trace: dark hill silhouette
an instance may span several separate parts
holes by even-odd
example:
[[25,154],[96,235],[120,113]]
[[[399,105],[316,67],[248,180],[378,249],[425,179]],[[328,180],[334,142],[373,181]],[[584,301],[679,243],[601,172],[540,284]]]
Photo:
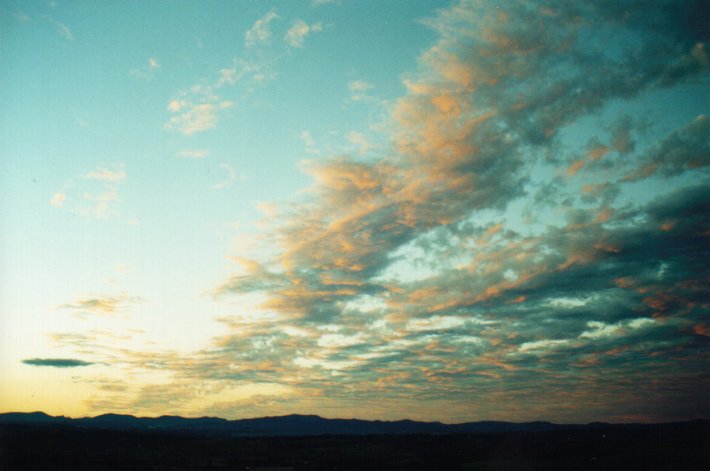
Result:
[[[421,422],[409,420],[390,421],[351,419],[329,419],[314,415],[292,415],[232,420],[214,417],[187,418],[178,416],[142,417],[118,414],[105,414],[94,417],[72,419],[62,416],[54,417],[41,412],[31,413],[10,413],[0,414],[0,424],[49,424],[106,430],[153,430],[183,432],[217,433],[235,437],[240,436],[306,436],[329,435],[399,435],[428,434],[432,435],[486,433],[529,432],[547,432],[569,430],[590,429],[613,426],[605,423],[582,424],[557,424],[546,422],[515,423],[499,421],[484,421],[453,424],[446,424],[439,422]],[[644,427],[639,424],[625,424],[614,427]]]
[[177,416],[141,417],[118,414],[105,414],[90,418],[71,419],[63,416],[53,417],[41,412],[13,413],[0,414],[0,423],[31,424],[50,424],[107,430],[159,430],[166,431],[223,433],[232,436],[303,436],[326,435],[391,435],[488,433],[550,431],[582,427],[578,425],[560,425],[547,422],[514,423],[506,422],[488,421],[454,424],[444,424],[440,422],[421,422],[409,420],[390,421],[350,419],[329,419],[314,415],[292,415],[232,420],[213,417],[188,418]]
[[151,418],[112,414],[76,419],[35,412],[0,414],[0,469],[152,469],[299,470],[492,470],[496,469],[519,470],[710,470],[710,420],[663,424],[616,424],[560,425],[547,422],[514,423],[490,421],[456,424],[404,420],[387,422],[350,419],[327,419],[312,415],[295,415],[257,418],[231,421],[213,417],[190,418],[165,416]]

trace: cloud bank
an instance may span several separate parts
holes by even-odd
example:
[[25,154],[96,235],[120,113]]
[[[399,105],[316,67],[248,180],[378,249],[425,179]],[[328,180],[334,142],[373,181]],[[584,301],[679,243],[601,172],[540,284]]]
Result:
[[[707,38],[687,24],[698,2],[559,2],[550,7],[518,0],[504,4],[463,0],[424,23],[438,34],[438,41],[419,58],[419,68],[404,79],[406,94],[394,103],[386,127],[391,142],[381,156],[339,155],[302,164],[314,182],[300,200],[275,210],[261,241],[271,246],[271,258],[236,253],[234,274],[213,290],[216,298],[242,307],[220,318],[228,332],[189,359],[167,351],[163,355],[123,352],[124,367],[168,372],[172,382],[143,388],[131,396],[120,394],[102,406],[151,409],[157,397],[170,399],[176,410],[200,406],[205,413],[272,414],[298,411],[392,418],[407,417],[455,421],[494,418],[520,421],[555,417],[557,421],[656,421],[707,416],[710,349],[710,230],[708,118],[696,115],[676,129],[656,128],[650,137],[633,101],[708,81]],[[249,45],[268,40],[272,10],[244,36]],[[230,388],[252,384],[271,385],[255,396],[229,395]],[[366,82],[350,82],[353,97],[371,88]],[[605,126],[589,126],[591,119],[604,120]]]
[[[220,296],[253,296],[252,308],[279,321],[266,324],[245,315],[231,318],[236,333],[221,340],[213,355],[238,359],[243,380],[294,378],[292,384],[344,400],[419,399],[464,404],[479,415],[485,405],[497,404],[497,415],[539,417],[573,406],[612,419],[662,419],[652,413],[693,415],[708,410],[708,402],[693,391],[708,380],[701,367],[708,356],[704,320],[708,313],[708,251],[707,192],[708,120],[702,115],[643,149],[634,146],[639,129],[632,117],[619,115],[616,126],[569,151],[565,133],[589,116],[608,112],[610,103],[708,78],[705,44],[682,24],[691,11],[670,13],[671,3],[590,4],[571,1],[548,8],[524,1],[498,8],[485,2],[463,1],[427,22],[441,37],[420,59],[420,70],[404,79],[408,93],[394,104],[390,127],[392,152],[372,162],[345,155],[307,163],[304,168],[315,180],[308,199],[293,206],[271,237],[279,255],[271,260],[250,260],[215,292]],[[645,179],[654,188],[665,180],[692,174],[696,184],[659,192],[651,201],[634,205],[631,184]],[[353,92],[366,92],[365,84],[351,83]],[[515,210],[517,201],[527,203],[527,211]],[[248,368],[258,360],[268,366]]]

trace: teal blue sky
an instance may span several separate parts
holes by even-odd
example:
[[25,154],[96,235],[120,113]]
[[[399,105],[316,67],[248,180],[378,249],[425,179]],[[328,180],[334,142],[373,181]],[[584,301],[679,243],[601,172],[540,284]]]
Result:
[[0,1],[0,110],[2,283],[0,287],[0,409],[84,415],[114,412],[242,417],[286,413],[457,421],[483,419],[577,421],[653,421],[708,417],[710,403],[698,391],[706,389],[710,324],[708,195],[710,148],[707,6],[697,0],[606,3],[511,1],[230,1],[118,2]]

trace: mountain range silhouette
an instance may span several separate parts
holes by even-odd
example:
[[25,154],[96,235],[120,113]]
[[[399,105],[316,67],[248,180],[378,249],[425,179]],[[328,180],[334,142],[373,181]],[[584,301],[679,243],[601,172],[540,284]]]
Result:
[[306,436],[329,435],[400,435],[423,434],[437,435],[452,434],[525,432],[550,432],[554,431],[592,429],[603,427],[643,427],[643,424],[611,424],[601,423],[579,424],[556,424],[544,421],[518,423],[499,421],[484,421],[449,424],[438,422],[422,422],[410,420],[385,421],[377,420],[345,419],[329,419],[314,415],[291,415],[231,420],[214,417],[187,418],[179,416],[141,417],[110,413],[94,417],[78,418],[70,418],[62,416],[51,416],[42,412],[8,413],[0,414],[0,424],[32,424],[57,425],[106,430],[161,431],[215,433],[236,437],[261,436]]
[[324,418],[314,415],[293,415],[232,420],[214,417],[187,418],[178,416],[136,417],[131,415],[109,414],[83,418],[54,417],[42,412],[0,414],[0,469],[117,469],[199,469],[245,471],[388,470],[553,470],[666,470],[675,469],[705,471],[710,469],[710,421],[706,420],[660,424],[556,424],[548,422],[519,423],[488,421],[453,424],[407,420],[390,421]]

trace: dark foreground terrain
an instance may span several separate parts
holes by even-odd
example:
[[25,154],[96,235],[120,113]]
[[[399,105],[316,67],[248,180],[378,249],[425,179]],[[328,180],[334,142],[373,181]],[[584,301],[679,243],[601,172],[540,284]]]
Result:
[[521,431],[490,433],[387,435],[334,435],[273,437],[237,437],[218,433],[153,430],[112,430],[47,423],[0,423],[0,469],[220,469],[243,470],[401,470],[406,469],[459,470],[572,470],[576,469],[621,470],[710,470],[710,421],[655,425],[597,425],[549,431]]

